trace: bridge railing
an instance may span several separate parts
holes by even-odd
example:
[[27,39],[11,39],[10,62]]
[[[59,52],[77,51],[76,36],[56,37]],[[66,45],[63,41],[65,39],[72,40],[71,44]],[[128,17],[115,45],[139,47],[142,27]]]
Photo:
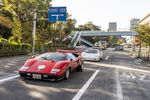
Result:
[[80,37],[81,37],[81,33],[83,32],[77,32],[79,31],[75,32],[74,36],[71,41],[68,47],[71,48],[75,47],[79,41]]
[[136,32],[128,31],[123,31],[109,32],[95,31],[82,31],[82,35],[80,36],[115,36],[113,35],[118,36],[116,35],[125,36],[133,36],[138,34]]
[[94,44],[90,42],[83,38],[82,38],[79,40],[87,44],[92,47],[93,45],[94,47]]

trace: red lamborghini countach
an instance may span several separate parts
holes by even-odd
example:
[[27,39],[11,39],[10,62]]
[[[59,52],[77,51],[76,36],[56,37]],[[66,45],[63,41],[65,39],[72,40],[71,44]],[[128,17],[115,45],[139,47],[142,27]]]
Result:
[[45,53],[38,56],[34,58],[27,60],[24,64],[19,70],[20,77],[23,78],[37,79],[44,80],[48,80],[55,81],[63,78],[64,79],[68,79],[70,75],[70,74],[73,70],[82,71],[83,71],[83,62],[81,56],[78,56],[77,52],[72,50],[71,51],[67,50],[61,50],[61,51]]

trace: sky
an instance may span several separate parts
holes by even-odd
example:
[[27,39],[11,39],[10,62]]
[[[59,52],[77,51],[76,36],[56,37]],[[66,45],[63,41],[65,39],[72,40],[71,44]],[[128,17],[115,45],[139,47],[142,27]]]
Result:
[[82,24],[82,25],[90,21],[91,21],[96,25],[101,26],[102,30],[107,30],[108,28],[108,23],[111,22],[117,22],[117,29],[122,30],[124,30],[129,29],[130,25],[130,20],[133,18],[137,18],[141,19],[150,13],[150,0],[53,0],[52,2],[53,6],[66,6],[67,8],[67,12],[73,16],[71,17],[77,20],[77,26]]

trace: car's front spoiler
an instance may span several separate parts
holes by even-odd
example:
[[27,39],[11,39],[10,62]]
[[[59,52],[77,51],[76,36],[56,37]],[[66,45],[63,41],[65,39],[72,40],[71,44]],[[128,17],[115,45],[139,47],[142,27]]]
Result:
[[[19,72],[21,78],[31,79],[42,80],[46,80],[55,81],[61,79],[62,79],[63,75],[62,76],[58,76],[51,74],[35,73],[29,72]],[[41,78],[37,79],[39,78],[33,78],[33,74],[36,74],[41,76]]]

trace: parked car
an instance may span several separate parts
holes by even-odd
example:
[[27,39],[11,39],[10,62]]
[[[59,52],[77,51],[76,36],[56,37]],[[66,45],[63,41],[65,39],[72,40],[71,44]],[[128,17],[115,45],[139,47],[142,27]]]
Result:
[[120,46],[117,46],[116,45],[115,50],[124,50],[123,45],[118,45]]
[[81,55],[84,61],[85,60],[98,61],[102,59],[103,54],[102,50],[98,49],[89,48],[91,49],[86,49],[84,52],[83,51]]
[[81,56],[77,56],[77,53],[76,56],[72,53],[74,51],[69,52],[69,50],[66,51],[57,52],[53,52],[45,53],[34,58],[27,60],[24,64],[19,70],[20,77],[23,78],[37,79],[44,80],[49,80],[53,81],[58,80],[63,78],[64,79],[68,79],[70,75],[70,74],[73,70],[82,71],[83,71],[83,62]]

